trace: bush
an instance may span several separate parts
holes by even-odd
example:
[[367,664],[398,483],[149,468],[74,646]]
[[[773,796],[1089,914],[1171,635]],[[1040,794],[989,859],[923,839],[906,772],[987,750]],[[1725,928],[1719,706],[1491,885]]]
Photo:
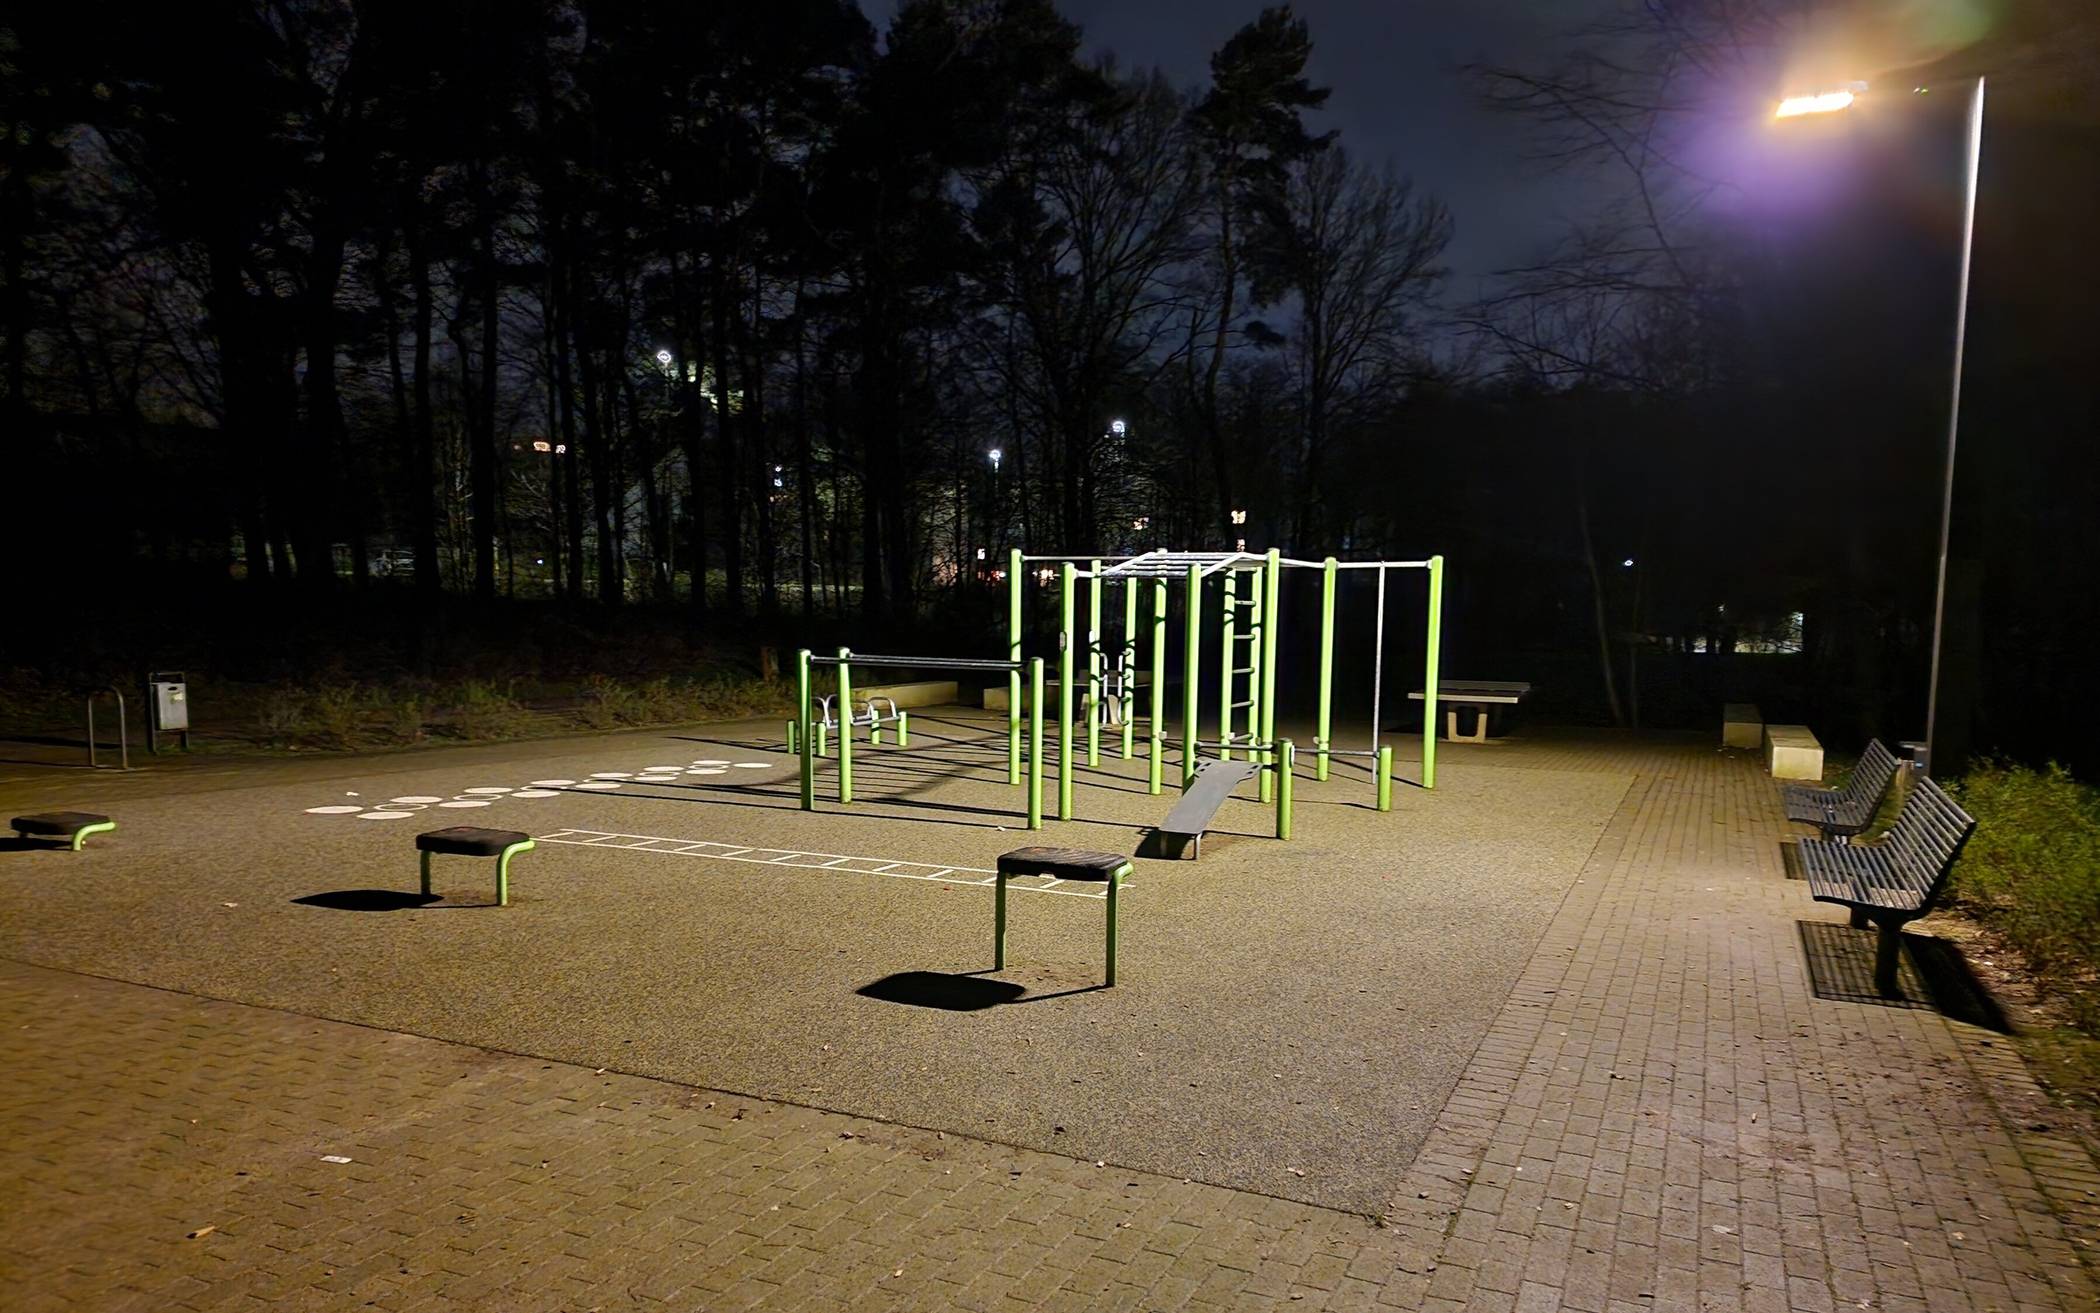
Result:
[[610,729],[621,723],[632,723],[635,719],[636,698],[626,687],[601,673],[593,672],[583,681],[578,715],[588,726],[598,729]]
[[2043,770],[1992,762],[1970,772],[1952,791],[1979,823],[1952,875],[1950,895],[2009,941],[2032,963],[2043,988],[2067,1002],[2079,1027],[2100,1035],[2100,878],[2100,793],[2053,764]]
[[310,722],[313,730],[321,736],[327,746],[340,749],[355,748],[359,741],[364,699],[360,689],[355,684],[333,684],[324,686],[312,695],[309,710]]
[[534,723],[531,713],[512,696],[509,685],[500,686],[488,681],[470,680],[460,685],[454,699],[452,725],[461,736],[475,740],[510,738],[528,732]]
[[273,745],[287,745],[308,730],[308,699],[296,690],[288,687],[277,687],[264,692],[257,709],[257,727],[264,741]]

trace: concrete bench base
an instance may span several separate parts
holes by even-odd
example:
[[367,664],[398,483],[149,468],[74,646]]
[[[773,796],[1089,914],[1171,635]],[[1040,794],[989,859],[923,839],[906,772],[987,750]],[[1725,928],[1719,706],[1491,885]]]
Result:
[[1769,772],[1775,779],[1821,780],[1824,768],[1822,746],[1806,725],[1766,725],[1764,733],[1764,744]]
[[1762,746],[1764,726],[1760,709],[1754,704],[1725,704],[1723,719],[1723,743],[1725,747],[1755,750]]
[[867,698],[888,698],[897,708],[904,708],[952,705],[959,701],[959,682],[951,680],[944,681],[936,680],[862,686],[857,683],[853,690],[856,701],[864,702]]

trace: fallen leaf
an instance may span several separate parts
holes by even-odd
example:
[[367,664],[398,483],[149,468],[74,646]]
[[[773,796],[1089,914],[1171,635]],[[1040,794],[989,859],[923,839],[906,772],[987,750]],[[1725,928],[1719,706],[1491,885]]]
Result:
[[187,1233],[186,1238],[193,1240],[200,1239],[214,1233],[217,1229],[215,1225],[207,1225]]
[[321,1161],[338,1164],[347,1164],[353,1161],[352,1157],[337,1155],[322,1155]]

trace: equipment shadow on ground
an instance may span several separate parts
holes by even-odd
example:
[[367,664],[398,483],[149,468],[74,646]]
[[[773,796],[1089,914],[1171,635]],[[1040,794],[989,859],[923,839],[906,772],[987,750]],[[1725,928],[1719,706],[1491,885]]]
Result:
[[362,912],[388,912],[428,906],[441,901],[441,896],[382,889],[346,889],[313,894],[291,899],[291,903],[331,910]]
[[1024,986],[1008,981],[990,979],[979,973],[949,973],[925,971],[905,971],[886,976],[856,989],[856,994],[881,1001],[949,1011],[978,1011],[997,1006],[1039,1001],[1099,990],[1107,987],[1097,984],[1040,994],[1028,994]]
[[1949,1018],[2003,1034],[2014,1033],[2011,1022],[1970,967],[1960,949],[1952,942],[1933,936],[1904,934],[1897,977],[1901,998],[1884,998],[1872,982],[1877,932],[1827,921],[1802,921],[1798,924],[1814,995],[1821,999],[1936,1011]]

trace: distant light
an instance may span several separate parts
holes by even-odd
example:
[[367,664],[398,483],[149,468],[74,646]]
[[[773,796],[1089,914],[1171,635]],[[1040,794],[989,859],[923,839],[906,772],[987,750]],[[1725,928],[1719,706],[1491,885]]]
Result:
[[987,549],[980,547],[975,550],[975,556],[977,560],[982,561],[987,559]]
[[566,454],[567,448],[565,443],[560,443],[555,445],[554,449],[554,453],[558,455],[562,454]]
[[1237,546],[1236,550],[1244,553],[1247,549],[1247,540],[1243,537],[1237,540]]
[[536,440],[532,442],[532,447],[535,452],[546,453],[552,450],[552,444],[545,440]]
[[1111,420],[1110,429],[1111,433],[1118,437],[1125,436],[1127,429],[1126,422],[1120,418]]
[[1003,581],[1006,577],[1006,571],[1003,569],[996,569],[992,571],[992,578],[996,581]]
[[1629,557],[1622,560],[1622,566],[1626,568],[1632,568],[1635,564],[1634,558]]
[[1247,523],[1247,512],[1243,509],[1233,509],[1230,513],[1231,524],[1240,525]]
[[1149,528],[1149,516],[1133,518],[1132,525],[1133,530],[1139,531],[1143,531]]
[[1856,82],[1836,90],[1786,97],[1779,104],[1775,113],[1775,118],[1787,118],[1841,111],[1854,104],[1858,93],[1865,90],[1865,82]]
[[1004,452],[998,448],[989,449],[987,454],[995,474],[999,471]]
[[537,565],[544,566],[545,562],[544,558],[536,558],[535,564]]
[[660,365],[667,368],[672,365],[674,358],[671,352],[667,349],[659,349],[654,356]]
[[1051,568],[1046,566],[1039,568],[1037,574],[1038,580],[1043,583],[1048,584],[1055,576],[1055,571]]

